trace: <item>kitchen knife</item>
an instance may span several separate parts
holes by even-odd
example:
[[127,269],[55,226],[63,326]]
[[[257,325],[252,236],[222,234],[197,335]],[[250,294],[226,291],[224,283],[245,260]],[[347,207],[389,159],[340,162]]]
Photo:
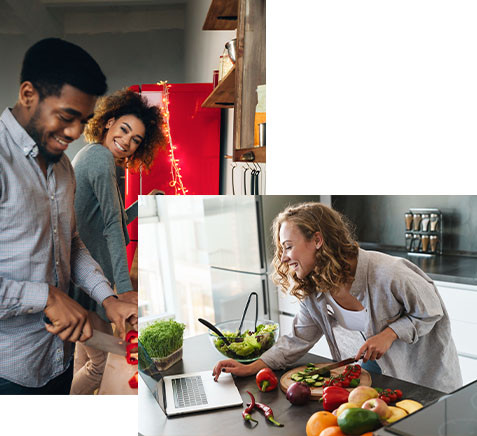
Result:
[[355,362],[359,360],[360,359],[351,358],[349,358],[344,360],[322,367],[317,369],[313,371],[307,373],[307,377],[313,375],[318,374],[320,375],[329,371]]
[[[92,348],[99,350],[116,354],[123,356],[126,356],[127,352],[126,345],[127,347],[127,342],[119,338],[109,334],[104,333],[100,331],[93,329],[93,333],[92,337],[81,343]],[[43,317],[43,321],[48,324],[52,324],[49,318],[44,314]]]
[[93,333],[92,337],[82,343],[82,344],[95,349],[116,354],[123,356],[126,356],[126,348],[127,342],[119,338],[109,334],[104,333],[100,331],[93,329]]

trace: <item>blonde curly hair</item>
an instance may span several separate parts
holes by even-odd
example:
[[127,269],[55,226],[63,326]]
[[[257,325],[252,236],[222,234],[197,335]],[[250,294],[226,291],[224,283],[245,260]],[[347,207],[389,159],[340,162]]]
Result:
[[109,119],[113,118],[117,119],[125,115],[133,115],[143,122],[145,129],[145,137],[133,155],[125,159],[117,161],[117,164],[134,172],[137,172],[141,166],[146,172],[151,167],[158,150],[165,147],[166,143],[166,138],[162,129],[163,119],[162,114],[159,108],[155,106],[149,105],[146,99],[137,93],[128,89],[122,89],[108,96],[99,99],[96,105],[94,116],[90,119],[85,128],[84,135],[89,142],[102,143],[106,135],[107,131],[106,125]]
[[[351,262],[357,257],[359,247],[353,236],[352,226],[348,219],[338,212],[318,202],[309,202],[288,207],[275,218],[272,228],[275,247],[274,257],[272,263],[275,270],[272,276],[273,282],[284,291],[289,290],[291,294],[300,299],[313,295],[318,291],[328,292],[342,284],[352,281],[353,277]],[[314,268],[306,278],[299,279],[295,271],[291,272],[287,263],[282,262],[283,247],[280,242],[280,227],[285,222],[294,223],[307,240],[311,240],[316,232],[320,232],[323,239],[323,244],[316,252],[316,263]]]

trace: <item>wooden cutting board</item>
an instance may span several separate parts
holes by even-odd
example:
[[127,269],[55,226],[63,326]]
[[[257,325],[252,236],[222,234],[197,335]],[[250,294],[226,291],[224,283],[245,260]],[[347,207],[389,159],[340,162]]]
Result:
[[[282,391],[286,393],[287,389],[292,384],[296,382],[291,379],[292,374],[302,371],[308,367],[305,365],[290,370],[283,374],[280,380],[280,387]],[[372,382],[371,376],[367,370],[361,369],[360,380],[360,386],[371,386]],[[311,400],[318,400],[322,396],[323,392],[323,387],[310,387],[311,391]],[[344,372],[346,368],[344,365],[343,367],[337,368],[330,371],[332,376],[338,375]],[[318,368],[323,367],[328,365],[331,363],[325,363],[321,364],[314,364]],[[349,391],[353,390],[350,387]]]

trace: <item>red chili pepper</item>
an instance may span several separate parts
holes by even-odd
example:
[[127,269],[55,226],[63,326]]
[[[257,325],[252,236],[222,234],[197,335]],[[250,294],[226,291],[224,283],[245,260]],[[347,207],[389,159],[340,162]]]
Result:
[[277,422],[274,418],[272,409],[268,406],[264,404],[256,402],[255,404],[255,408],[256,408],[263,412],[267,420],[268,420],[275,425],[281,427],[285,426],[284,425]]
[[136,372],[130,379],[128,382],[131,388],[138,388],[138,372]]
[[348,402],[349,393],[346,389],[336,386],[330,386],[323,389],[323,394],[322,398],[323,402],[323,406],[325,410],[331,412],[337,408],[342,404]]
[[251,421],[256,423],[257,424],[259,423],[251,417],[251,413],[256,404],[254,396],[248,391],[247,392],[251,398],[251,402],[247,407],[242,413],[242,416],[244,420],[249,422]]
[[256,381],[257,385],[262,392],[267,392],[272,390],[276,388],[278,384],[278,380],[276,376],[270,368],[264,368],[257,373],[256,377]]

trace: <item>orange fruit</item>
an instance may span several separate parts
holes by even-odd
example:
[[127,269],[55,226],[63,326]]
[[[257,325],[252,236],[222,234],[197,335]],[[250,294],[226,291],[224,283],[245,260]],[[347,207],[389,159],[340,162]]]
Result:
[[320,436],[320,434],[325,428],[333,426],[337,426],[337,417],[331,413],[326,411],[320,411],[313,414],[309,419],[306,425],[306,436]]
[[341,430],[339,426],[331,426],[329,427],[328,427],[323,430],[322,431],[319,436],[345,436],[345,435]]

